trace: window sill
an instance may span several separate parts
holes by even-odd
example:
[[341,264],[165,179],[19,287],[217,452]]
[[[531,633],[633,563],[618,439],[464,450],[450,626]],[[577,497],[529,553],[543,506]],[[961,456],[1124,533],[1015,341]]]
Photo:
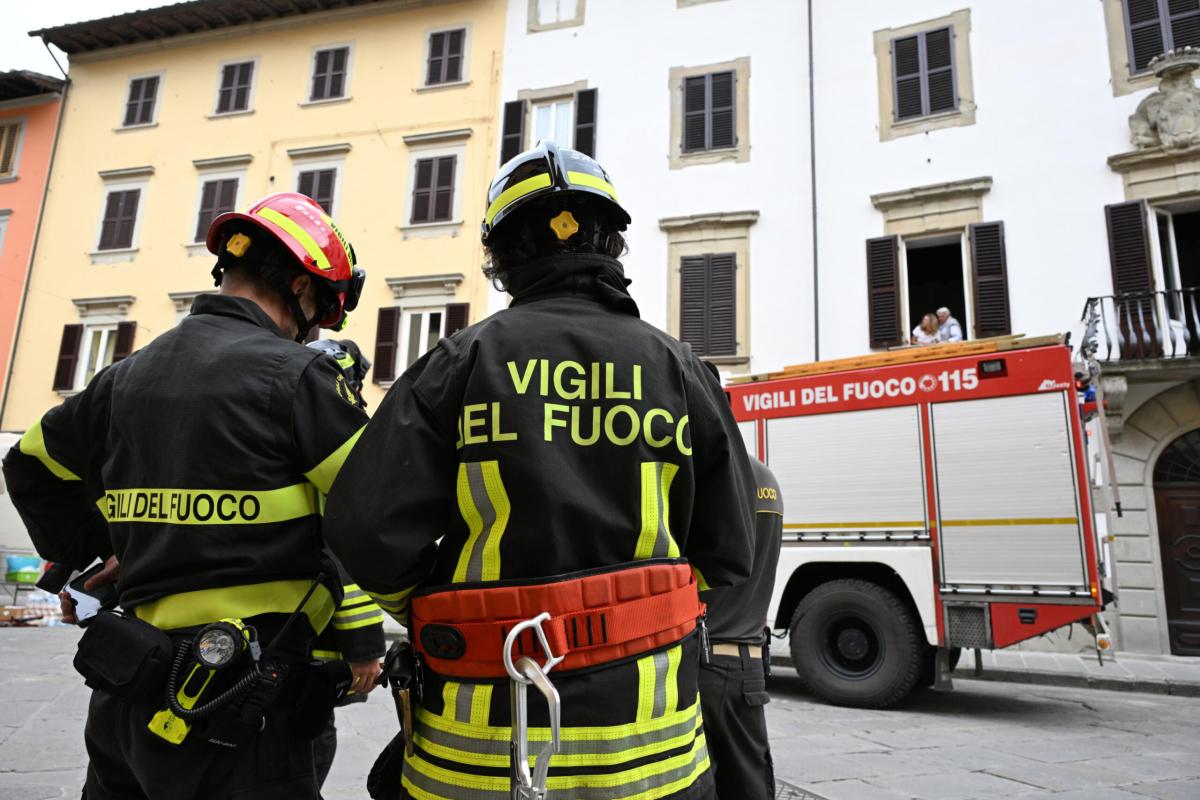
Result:
[[255,109],[251,109],[223,112],[216,112],[206,115],[206,119],[221,119],[231,117],[249,116],[255,113]]
[[0,177],[0,184],[4,184],[11,183],[15,182],[19,180],[19,176],[15,175],[6,176]]
[[374,383],[383,390],[386,391],[394,384],[395,380],[381,381],[375,381]]
[[459,229],[463,224],[463,219],[403,225],[398,225],[397,229],[401,231],[404,238],[414,237],[421,238],[429,238],[448,234],[452,237],[458,237]]
[[893,130],[902,131],[909,127],[919,126],[924,124],[933,123],[960,117],[962,113],[960,109],[952,111],[939,113],[893,121],[892,126]]
[[549,23],[541,23],[530,20],[527,24],[527,33],[536,33],[549,31],[572,27],[581,27],[584,23],[584,17],[581,15],[573,19]]
[[76,395],[80,393],[84,389],[71,389],[67,390],[54,390],[57,395],[64,398],[69,398]]
[[471,85],[472,80],[464,80],[434,84],[430,84],[417,87],[412,91],[419,94],[466,87]]
[[184,245],[185,248],[189,257],[200,255],[211,255],[208,251],[207,244],[205,241],[189,243]]
[[672,154],[670,169],[679,169],[691,166],[731,162],[743,163],[750,161],[749,147],[740,145],[732,148],[689,152],[679,152]]
[[303,101],[297,104],[301,107],[306,107],[332,105],[349,102],[353,96],[342,96],[344,97],[328,98]]
[[905,136],[925,133],[948,128],[969,126],[975,124],[975,105],[966,98],[960,98],[959,108],[953,111],[898,121],[891,121],[880,127],[880,141],[886,141]]
[[152,122],[126,126],[119,126],[113,129],[114,131],[120,133],[157,127],[158,125],[157,121]]
[[116,263],[126,261],[132,261],[140,249],[135,247],[131,248],[103,250],[92,251],[89,254],[92,264],[101,264]]

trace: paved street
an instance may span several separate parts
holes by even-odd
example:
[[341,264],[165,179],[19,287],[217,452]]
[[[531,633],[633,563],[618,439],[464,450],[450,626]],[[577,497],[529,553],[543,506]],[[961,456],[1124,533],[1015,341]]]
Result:
[[[773,701],[768,709],[778,777],[797,789],[781,793],[781,799],[872,800],[1054,797],[1058,800],[1200,799],[1200,738],[1196,735],[1200,698],[959,680],[952,694],[920,693],[902,709],[885,712],[840,709],[814,703],[789,670],[781,669],[772,684]],[[85,762],[81,734],[88,692],[70,665],[76,636],[74,629],[0,629],[0,800],[36,800],[77,797]],[[339,713],[340,750],[326,790],[328,800],[365,797],[364,778],[379,749],[394,731],[394,716],[386,696],[377,693],[370,703]]]

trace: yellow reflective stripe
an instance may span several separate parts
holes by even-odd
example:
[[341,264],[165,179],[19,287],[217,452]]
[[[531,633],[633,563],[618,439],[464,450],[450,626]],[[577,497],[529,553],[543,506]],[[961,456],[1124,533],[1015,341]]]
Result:
[[318,208],[318,212],[321,218],[329,227],[335,236],[341,246],[347,262],[351,267],[355,266],[353,257],[351,259],[351,248],[340,229],[330,216]]
[[552,183],[551,177],[547,172],[521,181],[511,186],[501,193],[489,206],[485,215],[485,224],[490,224],[498,212],[510,203],[538,189],[549,187]]
[[640,658],[637,662],[639,680],[637,713],[636,720],[642,722],[649,720],[653,717],[656,674],[654,659],[653,655]]
[[498,461],[460,463],[456,489],[460,512],[468,527],[468,537],[462,548],[453,577],[453,582],[498,580],[500,576],[499,546],[511,513],[511,506],[499,470]]
[[378,607],[370,597],[365,592],[360,595],[350,598],[344,597],[339,609],[338,613],[356,613],[364,610],[364,607]]
[[942,527],[1007,526],[1030,525],[1078,525],[1078,519],[1071,517],[1049,517],[1045,518],[1008,518],[986,519],[941,520]]
[[139,488],[109,490],[96,503],[107,522],[142,522],[184,525],[262,524],[288,521],[319,513],[320,506],[316,491],[311,484],[297,484],[273,490],[248,491],[213,489]]
[[635,549],[633,560],[640,560],[658,557],[678,557],[680,552],[669,530],[669,494],[671,485],[678,470],[678,465],[665,462],[643,462],[641,466],[641,483],[642,497],[641,504],[642,525]]
[[443,688],[443,707],[442,716],[454,720],[457,706],[457,695],[461,684],[453,681],[445,681]]
[[313,649],[311,653],[314,659],[325,661],[336,661],[343,660],[343,655],[340,651],[332,650]]
[[610,183],[599,177],[589,173],[582,172],[568,171],[567,176],[569,184],[585,186],[601,190],[610,196],[614,201],[618,201],[616,190]]
[[338,630],[352,630],[373,625],[382,624],[384,621],[384,615],[382,611],[377,608],[366,612],[358,616],[346,617],[341,617],[335,614],[332,621],[333,627]]
[[353,367],[355,363],[354,357],[348,354],[336,360],[338,365],[345,369]]
[[476,726],[487,726],[490,714],[490,708],[494,686],[490,684],[476,684],[473,692],[469,724]]
[[[312,584],[312,580],[296,579],[237,586],[221,587],[174,594],[136,606],[133,610],[137,617],[163,630],[168,630],[201,625],[227,618],[244,619],[264,613],[292,613]],[[303,608],[313,629],[318,633],[326,627],[334,611],[334,599],[328,588],[319,584]]]
[[263,208],[254,213],[282,228],[297,241],[315,262],[317,267],[322,271],[326,271],[332,268],[326,255],[309,233],[288,217],[271,208]]
[[677,710],[678,700],[678,672],[681,661],[682,647],[677,646],[667,651],[668,665],[666,674],[665,697],[665,709],[664,713],[669,715]]
[[45,443],[40,420],[28,429],[18,442],[20,452],[33,457],[40,461],[55,477],[65,481],[80,481],[80,477],[75,474],[55,459],[49,454]]
[[324,494],[328,494],[333,483],[348,456],[365,429],[365,425],[360,428],[340,446],[326,457],[323,461],[311,470],[304,473],[305,477]]
[[706,591],[711,588],[701,572],[695,565],[691,565],[691,570],[697,583],[697,591]]

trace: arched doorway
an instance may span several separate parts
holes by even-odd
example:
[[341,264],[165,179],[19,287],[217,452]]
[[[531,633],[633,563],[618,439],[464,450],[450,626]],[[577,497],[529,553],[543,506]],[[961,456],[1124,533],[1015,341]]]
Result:
[[1200,428],[1181,435],[1170,443],[1159,456],[1154,469],[1154,488],[1170,649],[1174,655],[1200,656]]

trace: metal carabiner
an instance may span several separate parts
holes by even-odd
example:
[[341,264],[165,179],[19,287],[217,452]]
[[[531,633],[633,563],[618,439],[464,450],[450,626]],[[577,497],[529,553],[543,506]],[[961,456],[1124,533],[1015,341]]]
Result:
[[[506,637],[503,655],[505,667],[511,679],[510,694],[512,713],[511,747],[513,767],[512,800],[545,800],[547,790],[546,786],[551,757],[560,750],[561,707],[559,695],[546,673],[563,660],[563,656],[554,656],[541,625],[551,617],[544,611],[536,617],[518,624]],[[532,773],[529,768],[529,753],[527,691],[529,685],[535,685],[547,702],[550,725],[550,739],[538,753]],[[519,635],[529,628],[535,628],[546,657],[545,665],[540,665],[530,657],[524,656],[513,662],[512,649]]]

